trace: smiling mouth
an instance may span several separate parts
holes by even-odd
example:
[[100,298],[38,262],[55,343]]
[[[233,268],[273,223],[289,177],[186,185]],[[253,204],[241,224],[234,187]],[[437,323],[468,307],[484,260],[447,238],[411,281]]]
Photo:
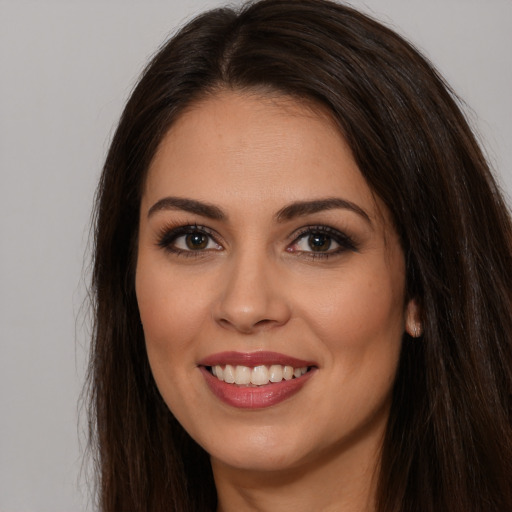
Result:
[[310,371],[314,367],[308,366],[294,368],[293,366],[275,364],[273,365],[261,365],[253,367],[238,365],[227,365],[206,366],[205,368],[215,377],[220,381],[239,386],[256,387],[279,383],[283,381],[289,381],[293,379],[298,379]]
[[205,379],[207,386],[216,397],[229,406],[241,409],[261,410],[271,406],[275,406],[299,393],[302,388],[310,381],[319,368],[315,362],[301,359],[288,355],[270,351],[241,352],[229,351],[209,355],[198,362],[198,367]]

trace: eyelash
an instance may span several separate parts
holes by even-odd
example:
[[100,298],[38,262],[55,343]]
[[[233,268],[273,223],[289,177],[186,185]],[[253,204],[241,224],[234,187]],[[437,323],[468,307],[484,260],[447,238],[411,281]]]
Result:
[[[292,235],[294,240],[287,246],[287,251],[293,253],[298,253],[303,257],[311,259],[326,259],[348,251],[354,252],[358,252],[358,246],[351,237],[342,232],[327,226],[320,225],[316,226],[307,226]],[[197,234],[206,236],[209,240],[222,247],[217,240],[215,234],[208,228],[195,224],[176,227],[164,227],[161,231],[158,237],[157,245],[161,248],[173,254],[185,257],[199,257],[204,256],[204,253],[213,249],[186,250],[178,248],[173,245],[177,239],[183,236]],[[331,242],[335,242],[339,247],[334,250],[328,250],[328,252],[302,251],[298,250],[296,251],[289,249],[299,243],[302,239],[313,235],[325,235]]]
[[[358,246],[352,238],[346,234],[336,229],[322,225],[315,226],[309,226],[302,228],[299,232],[294,234],[294,239],[289,247],[290,247],[298,243],[299,241],[312,235],[324,235],[328,237],[331,242],[335,242],[339,247],[328,252],[303,251],[299,251],[303,257],[314,259],[326,259],[330,257],[337,256],[347,251],[354,252],[358,252]],[[294,251],[287,249],[290,253]]]
[[206,227],[195,224],[194,225],[190,225],[175,227],[164,227],[159,234],[157,245],[168,252],[181,256],[188,257],[199,257],[204,255],[205,250],[185,250],[173,246],[177,239],[183,236],[197,234],[204,235],[218,245],[219,245],[213,232]]

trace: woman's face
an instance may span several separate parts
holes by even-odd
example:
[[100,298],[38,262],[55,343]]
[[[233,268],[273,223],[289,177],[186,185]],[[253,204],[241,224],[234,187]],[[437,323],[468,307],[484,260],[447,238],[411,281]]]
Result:
[[263,471],[306,467],[327,460],[376,455],[385,428],[404,329],[412,314],[412,306],[405,303],[404,256],[385,207],[370,191],[342,137],[327,114],[285,97],[268,98],[248,93],[223,92],[198,103],[180,117],[165,136],[150,167],[141,205],[136,290],[151,368],[159,390],[172,412],[192,437],[210,453],[214,464]]

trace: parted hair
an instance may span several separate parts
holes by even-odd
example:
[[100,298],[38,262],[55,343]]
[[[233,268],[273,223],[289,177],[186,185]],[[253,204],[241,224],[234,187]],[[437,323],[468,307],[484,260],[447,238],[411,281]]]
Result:
[[216,495],[208,454],[189,437],[167,408],[156,387],[149,367],[135,293],[135,272],[140,201],[146,174],[158,145],[178,115],[205,96],[226,89],[286,95],[315,103],[328,110],[345,138],[368,185],[389,209],[406,258],[406,294],[420,305],[424,335],[414,340],[405,333],[382,452],[376,506],[378,512],[506,512],[512,510],[512,231],[509,211],[454,94],[425,58],[395,32],[354,9],[326,0],[262,0],[234,9],[216,9],[196,17],[165,43],[147,66],[126,105],[110,147],[97,192],[94,217],[94,258],[91,290],[95,320],[88,377],[90,444],[96,455],[98,508],[104,512],[204,512],[216,510]]

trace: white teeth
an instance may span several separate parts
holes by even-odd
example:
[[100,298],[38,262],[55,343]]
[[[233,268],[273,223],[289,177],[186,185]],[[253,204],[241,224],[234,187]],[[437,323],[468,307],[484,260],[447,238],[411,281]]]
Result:
[[212,372],[219,380],[224,381],[224,371],[220,365],[218,365],[213,367],[212,368]]
[[293,374],[295,378],[297,378],[301,376],[307,372],[307,367],[302,367],[300,368],[296,368],[293,370]]
[[271,365],[269,369],[269,380],[274,383],[279,382],[283,379],[283,367],[280,365]]
[[255,385],[263,385],[268,384],[269,380],[269,372],[266,366],[257,366],[252,369],[251,379],[251,383]]
[[236,366],[235,373],[235,383],[239,385],[246,385],[250,383],[251,383],[252,377],[252,373],[251,368],[244,366]]
[[289,366],[285,366],[283,370],[283,378],[286,380],[291,380],[293,376],[293,367]]
[[224,369],[224,381],[228,383],[235,383],[235,381],[234,368],[230,365],[226,365]]
[[262,365],[254,367],[250,367],[239,365],[235,366],[227,365],[224,367],[217,365],[211,368],[212,374],[220,380],[230,384],[259,386],[268,384],[269,382],[276,383],[294,378],[299,378],[307,372],[308,367],[293,368],[292,366],[270,365],[269,367]]

